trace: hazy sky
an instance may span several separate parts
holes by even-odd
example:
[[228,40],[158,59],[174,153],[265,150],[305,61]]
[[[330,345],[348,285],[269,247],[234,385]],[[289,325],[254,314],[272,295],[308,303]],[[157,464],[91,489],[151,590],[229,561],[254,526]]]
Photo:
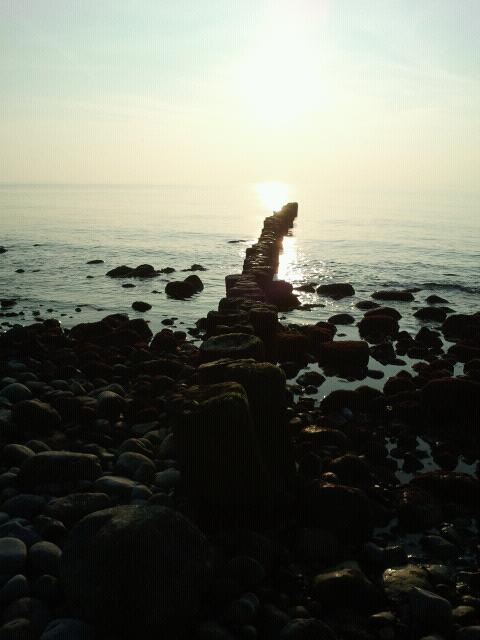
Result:
[[480,169],[480,0],[63,0],[0,0],[0,182],[136,183],[147,184],[219,184],[263,180],[280,180],[342,186],[477,190]]

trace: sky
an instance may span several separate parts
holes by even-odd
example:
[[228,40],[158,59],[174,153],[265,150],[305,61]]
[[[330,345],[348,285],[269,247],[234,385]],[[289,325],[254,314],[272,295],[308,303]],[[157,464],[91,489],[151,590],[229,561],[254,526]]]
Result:
[[268,180],[309,183],[345,188],[477,190],[480,167],[480,0],[100,0],[0,0],[0,182],[94,183],[103,184],[229,184]]

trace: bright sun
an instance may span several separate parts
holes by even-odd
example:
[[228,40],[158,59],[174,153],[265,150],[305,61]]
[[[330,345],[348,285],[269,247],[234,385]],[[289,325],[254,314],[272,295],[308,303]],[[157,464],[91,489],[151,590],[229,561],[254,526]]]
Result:
[[291,190],[288,184],[277,181],[270,181],[268,182],[261,182],[256,185],[256,191],[263,205],[270,211],[278,211],[282,206],[288,202],[291,194]]
[[281,3],[267,13],[265,26],[260,32],[257,45],[250,53],[242,67],[240,82],[242,93],[252,112],[266,125],[277,127],[287,125],[293,122],[306,112],[314,109],[322,100],[322,90],[316,69],[316,63],[313,55],[312,36],[307,19],[310,13],[301,9],[302,1],[297,4]]

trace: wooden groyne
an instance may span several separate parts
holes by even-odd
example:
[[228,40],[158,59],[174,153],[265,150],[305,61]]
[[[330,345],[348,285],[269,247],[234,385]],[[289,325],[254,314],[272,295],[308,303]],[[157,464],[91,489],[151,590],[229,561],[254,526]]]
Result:
[[258,241],[246,250],[242,273],[227,275],[225,279],[226,287],[226,298],[232,300],[242,300],[246,302],[270,302],[276,305],[281,310],[288,310],[298,306],[298,298],[292,293],[293,289],[290,283],[280,280],[273,280],[278,268],[283,238],[293,226],[294,221],[298,214],[298,203],[288,203],[279,211],[265,218],[263,228]]

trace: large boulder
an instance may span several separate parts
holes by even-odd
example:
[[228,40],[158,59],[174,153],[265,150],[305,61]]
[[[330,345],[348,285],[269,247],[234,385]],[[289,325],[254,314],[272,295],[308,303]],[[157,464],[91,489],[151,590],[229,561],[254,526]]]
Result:
[[195,294],[197,290],[193,283],[183,280],[185,281],[174,281],[168,282],[165,288],[165,291],[168,296],[175,299],[182,299],[190,297]]
[[199,610],[201,596],[207,586],[210,572],[210,548],[204,535],[181,514],[160,506],[129,506],[111,508],[91,514],[80,521],[72,530],[64,548],[60,579],[68,604],[74,614],[92,624],[103,634],[113,631],[121,638],[172,639],[184,637],[189,624]]
[[208,362],[225,358],[239,359],[252,358],[262,362],[265,358],[265,349],[263,341],[256,336],[243,333],[231,333],[223,335],[213,336],[204,341],[200,347],[201,358],[204,362]]
[[447,317],[442,326],[442,332],[447,339],[475,339],[480,337],[480,313],[470,314],[454,314]]
[[12,411],[12,417],[15,423],[19,425],[24,430],[33,433],[45,433],[57,427],[61,422],[61,415],[49,404],[36,399],[30,399],[21,401],[14,405]]

